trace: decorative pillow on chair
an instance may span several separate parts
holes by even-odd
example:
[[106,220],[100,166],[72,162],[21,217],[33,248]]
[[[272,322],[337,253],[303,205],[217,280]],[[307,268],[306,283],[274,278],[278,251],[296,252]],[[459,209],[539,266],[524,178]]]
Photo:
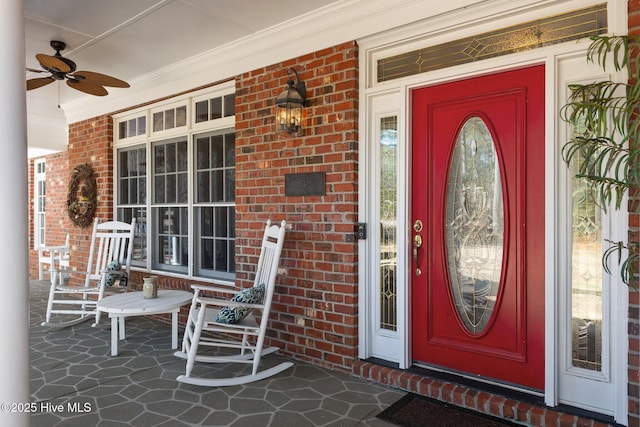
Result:
[[[215,317],[215,321],[219,323],[233,324],[237,323],[249,315],[252,310],[252,308],[227,306],[222,308]],[[246,288],[241,291],[232,298],[231,301],[252,304],[261,303],[265,292],[265,285],[263,284],[255,287]]]
[[112,286],[116,281],[122,277],[122,274],[112,274],[107,271],[114,271],[121,272],[121,265],[119,261],[113,260],[107,265],[106,269],[107,273],[105,275],[105,286]]

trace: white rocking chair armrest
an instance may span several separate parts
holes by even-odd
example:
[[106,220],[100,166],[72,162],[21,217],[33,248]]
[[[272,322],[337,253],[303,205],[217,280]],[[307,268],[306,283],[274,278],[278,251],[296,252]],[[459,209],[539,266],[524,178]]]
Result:
[[66,269],[62,269],[54,266],[51,267],[47,270],[52,274],[56,273],[56,274],[60,273],[71,274],[77,274],[77,273],[85,275],[87,274],[85,272],[71,271]]
[[69,249],[68,247],[63,245],[59,245],[57,246],[50,246],[42,247],[38,248],[39,255],[45,252],[64,253],[70,250]]
[[49,246],[39,249],[39,252],[47,251],[51,251],[58,252],[67,251],[69,248],[66,246],[63,245],[59,246]]
[[[94,277],[92,278],[96,280],[105,273],[103,273],[99,276],[95,277],[94,273],[89,273],[85,271],[71,270],[66,270],[57,268],[53,268],[49,270],[53,273],[62,273],[67,274],[72,277],[76,277],[80,276],[85,280],[84,278],[89,275]],[[119,275],[120,274],[116,271],[112,271],[117,275]]]
[[53,272],[63,272],[67,274],[74,275],[86,276],[90,273],[85,272],[87,271],[67,270],[57,268],[53,268],[49,270]]
[[239,307],[257,309],[263,309],[265,304],[256,304],[240,302],[228,300],[206,297],[199,297],[196,299],[201,305],[220,306]]
[[194,291],[217,293],[228,294],[234,294],[238,292],[238,289],[231,287],[224,287],[208,285],[192,284],[191,287]]
[[226,288],[231,288],[235,285],[235,281],[233,280],[214,279],[211,281],[212,285],[205,285],[208,286],[215,286],[219,285]]
[[55,288],[60,291],[62,290],[73,293],[82,293],[95,294],[98,290],[99,292],[99,287],[93,286],[86,287],[81,285],[59,285]]
[[121,277],[126,276],[126,272],[123,270],[111,270],[105,269],[101,271],[101,272],[102,275],[107,274],[111,274],[115,276]]
[[[84,281],[88,273],[84,271],[77,271],[60,269],[56,268],[50,269],[51,274],[68,274],[70,278],[75,277],[81,276],[83,278],[80,280]],[[77,288],[78,289],[82,288],[90,292],[94,289],[98,289],[98,286],[92,286],[86,287],[81,284],[74,285],[70,284],[65,284],[59,283],[61,284],[56,285],[56,289],[60,290],[63,289],[73,289],[75,293]]]

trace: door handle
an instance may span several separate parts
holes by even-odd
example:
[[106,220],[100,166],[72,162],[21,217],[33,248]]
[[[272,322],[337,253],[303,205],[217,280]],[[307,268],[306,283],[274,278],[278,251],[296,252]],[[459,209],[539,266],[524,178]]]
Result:
[[421,276],[422,272],[419,266],[419,261],[418,257],[419,249],[422,247],[423,241],[422,237],[419,233],[422,231],[423,227],[422,221],[418,219],[414,223],[413,227],[416,234],[414,235],[413,242],[413,257],[416,268],[415,271],[416,276]]

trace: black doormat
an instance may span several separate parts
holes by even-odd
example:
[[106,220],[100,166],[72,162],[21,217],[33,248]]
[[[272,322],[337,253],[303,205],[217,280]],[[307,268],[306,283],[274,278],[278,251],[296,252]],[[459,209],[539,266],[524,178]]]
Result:
[[516,426],[513,423],[452,405],[412,393],[409,393],[376,416],[380,419],[403,427],[487,427]]

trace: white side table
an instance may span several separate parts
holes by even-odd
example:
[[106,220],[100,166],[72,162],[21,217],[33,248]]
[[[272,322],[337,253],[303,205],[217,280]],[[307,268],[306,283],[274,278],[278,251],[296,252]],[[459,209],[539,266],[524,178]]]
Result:
[[111,296],[104,298],[97,303],[97,309],[108,314],[111,319],[111,355],[115,357],[118,353],[118,335],[121,340],[124,340],[126,336],[125,329],[125,317],[170,313],[172,314],[172,348],[176,349],[178,345],[178,314],[182,306],[191,302],[193,294],[187,291],[175,290],[158,290],[158,298],[148,299],[143,298],[143,292],[128,292]]

